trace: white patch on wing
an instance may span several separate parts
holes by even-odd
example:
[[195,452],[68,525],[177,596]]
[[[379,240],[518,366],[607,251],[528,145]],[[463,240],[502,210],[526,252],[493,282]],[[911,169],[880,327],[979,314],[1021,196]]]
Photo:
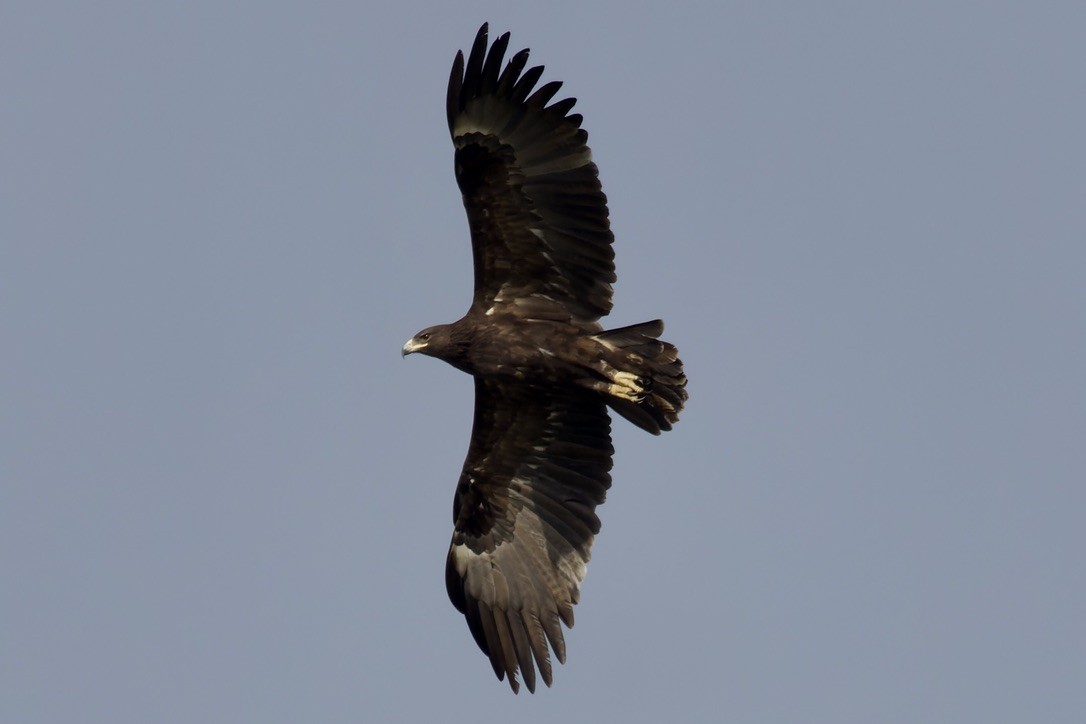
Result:
[[608,349],[613,350],[618,349],[618,347],[609,341],[603,338],[597,336],[593,338],[594,340]]
[[553,265],[555,263],[553,258],[549,251],[551,248],[551,244],[547,237],[546,230],[534,227],[529,227],[530,233],[538,239],[544,246],[544,248],[538,250],[541,256]]
[[471,117],[471,112],[475,104],[471,103],[465,110],[456,120],[453,130],[453,136],[457,138],[472,133],[478,133],[486,135],[497,135],[498,130],[491,125],[482,123]]
[[545,309],[552,305],[540,305],[540,300],[544,300],[558,305],[553,296],[544,293],[536,292],[528,296],[515,298],[513,301],[514,305],[530,311],[542,307]]
[[457,544],[452,547],[452,556],[457,573],[463,577],[466,573],[471,562],[476,560],[489,558],[492,556],[488,553],[476,553],[463,544]]
[[[525,544],[529,539],[535,542],[540,552],[547,559],[539,559],[540,564],[548,567],[552,565],[564,580],[572,583],[574,589],[584,580],[587,570],[586,563],[590,556],[588,550],[584,552],[577,550],[568,542],[564,547],[557,542],[562,539],[559,533],[545,524],[533,509],[534,505],[527,496],[519,494],[524,506],[517,513],[514,526],[518,540]],[[532,482],[522,477],[518,477],[513,480],[526,488],[531,487]],[[548,562],[553,553],[552,546],[559,546],[557,558],[553,563]],[[590,537],[586,545],[591,546],[592,541]],[[548,533],[550,538],[556,541],[548,541]],[[541,560],[549,560],[544,565]],[[494,552],[500,553],[500,548]]]
[[562,172],[582,167],[591,161],[591,152],[585,148],[579,152],[571,153],[562,157],[552,159],[548,161],[531,165],[527,170],[534,176]]
[[559,556],[555,566],[567,579],[572,582],[574,587],[578,586],[586,578],[587,568],[585,561],[577,551],[570,551]]

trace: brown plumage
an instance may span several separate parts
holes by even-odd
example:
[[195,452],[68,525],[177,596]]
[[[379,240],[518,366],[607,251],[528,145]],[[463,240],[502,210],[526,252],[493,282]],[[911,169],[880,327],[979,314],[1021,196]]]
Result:
[[658,339],[664,328],[660,320],[605,331],[597,320],[611,310],[614,257],[608,210],[579,115],[570,113],[574,98],[548,104],[562,84],[554,81],[535,88],[544,68],[526,69],[528,50],[519,51],[502,67],[510,35],[504,33],[489,49],[486,24],[482,25],[467,60],[458,52],[448,85],[447,116],[455,151],[455,172],[469,220],[475,271],[475,293],[469,312],[457,322],[424,329],[404,345],[403,354],[418,352],[442,359],[475,377],[475,417],[469,449],[454,497],[454,533],[447,560],[446,581],[449,595],[500,679],[507,677],[514,692],[518,691],[517,671],[534,693],[537,667],[546,685],[553,683],[549,649],[561,663],[566,659],[561,622],[570,628],[594,537],[601,525],[595,512],[611,484],[612,449],[608,407],[652,434],[671,429],[686,399],[686,379],[675,347]]

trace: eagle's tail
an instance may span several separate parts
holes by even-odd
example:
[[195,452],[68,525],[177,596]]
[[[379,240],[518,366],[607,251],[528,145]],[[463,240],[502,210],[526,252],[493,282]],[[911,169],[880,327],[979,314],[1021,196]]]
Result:
[[607,349],[604,366],[611,381],[606,403],[616,412],[637,426],[654,434],[671,429],[688,396],[685,387],[687,381],[676,346],[658,339],[664,328],[662,319],[602,332],[595,336]]

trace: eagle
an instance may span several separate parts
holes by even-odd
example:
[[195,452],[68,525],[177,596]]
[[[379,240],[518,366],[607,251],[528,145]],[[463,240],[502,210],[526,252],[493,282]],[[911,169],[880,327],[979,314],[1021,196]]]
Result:
[[536,691],[536,666],[547,687],[552,685],[551,649],[562,664],[567,656],[561,623],[571,628],[594,537],[601,528],[596,512],[611,485],[612,454],[608,408],[653,435],[672,428],[686,400],[686,378],[675,346],[659,339],[664,327],[660,319],[606,331],[598,321],[612,308],[612,284],[616,279],[608,207],[578,114],[570,114],[575,98],[550,103],[562,84],[556,80],[536,87],[544,67],[526,67],[530,51],[521,49],[503,64],[510,36],[505,32],[488,49],[488,25],[481,25],[467,59],[458,51],[452,66],[446,104],[448,126],[455,150],[455,174],[469,221],[474,271],[474,295],[468,312],[456,322],[424,328],[402,347],[402,356],[417,352],[440,359],[475,377],[474,427],[453,503],[454,530],[446,562],[446,591],[500,680],[507,677],[514,693],[519,692],[518,670],[530,692]]

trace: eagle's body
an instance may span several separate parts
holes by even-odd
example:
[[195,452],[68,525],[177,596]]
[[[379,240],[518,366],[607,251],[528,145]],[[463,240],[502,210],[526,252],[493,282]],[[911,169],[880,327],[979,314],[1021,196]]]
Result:
[[469,450],[454,498],[454,533],[447,560],[446,581],[451,601],[465,615],[476,642],[489,657],[496,674],[518,691],[517,670],[534,692],[536,665],[548,686],[552,679],[548,645],[563,662],[566,650],[559,620],[572,627],[573,611],[599,522],[595,512],[611,483],[610,408],[650,433],[670,429],[686,399],[686,379],[675,347],[658,339],[664,327],[659,320],[607,331],[597,321],[611,309],[611,284],[615,279],[607,206],[578,115],[569,115],[573,98],[547,105],[560,84],[551,82],[534,91],[543,67],[524,69],[529,51],[520,51],[502,68],[509,35],[502,35],[487,52],[487,25],[482,26],[467,61],[458,53],[450,79],[446,111],[455,149],[455,170],[470,222],[475,272],[475,297],[467,314],[456,322],[423,329],[404,346],[403,353],[419,352],[442,359],[476,378],[475,418]]
[[[571,372],[570,366],[575,361],[556,356],[553,350],[566,351],[570,342],[585,336],[584,328],[569,323],[546,320],[534,320],[531,326],[523,326],[524,318],[503,311],[488,316],[470,314],[453,324],[434,327],[420,334],[432,334],[426,350],[432,356],[439,357],[464,372],[493,378],[508,377],[515,380],[534,379],[537,383],[545,380],[554,384]],[[563,369],[551,369],[557,365]]]

